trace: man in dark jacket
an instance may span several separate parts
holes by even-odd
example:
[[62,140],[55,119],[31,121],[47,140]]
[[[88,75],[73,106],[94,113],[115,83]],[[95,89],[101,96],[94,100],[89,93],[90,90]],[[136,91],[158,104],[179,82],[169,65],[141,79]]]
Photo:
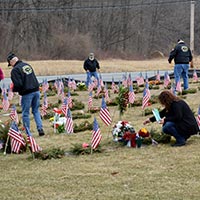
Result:
[[174,69],[174,73],[176,85],[180,80],[181,76],[183,78],[184,88],[184,90],[187,90],[189,86],[188,85],[188,70],[191,63],[191,67],[193,67],[192,63],[192,59],[193,57],[190,48],[185,44],[183,40],[179,39],[178,38],[178,43],[175,47],[170,53],[168,60],[169,64],[174,59],[175,64]]
[[13,92],[18,92],[22,97],[21,103],[22,107],[22,118],[24,126],[25,126],[30,129],[30,121],[29,114],[30,108],[32,108],[32,112],[35,120],[39,136],[43,136],[44,134],[42,122],[40,112],[39,113],[40,100],[39,83],[36,77],[33,69],[30,65],[19,60],[17,56],[13,53],[9,53],[7,57],[8,65],[13,67],[11,71],[11,79],[13,83]]
[[94,58],[94,53],[90,53],[88,58],[84,61],[84,63],[83,67],[87,74],[86,84],[87,88],[88,86],[91,82],[91,78],[92,76],[96,78],[98,82],[98,86],[99,84],[99,78],[97,73],[97,69],[99,73],[100,69],[100,67],[98,62],[97,59]]

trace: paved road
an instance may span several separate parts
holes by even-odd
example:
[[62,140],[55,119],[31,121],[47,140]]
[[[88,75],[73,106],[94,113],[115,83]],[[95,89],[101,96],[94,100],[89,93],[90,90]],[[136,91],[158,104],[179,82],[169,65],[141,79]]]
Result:
[[[63,75],[57,76],[59,75],[53,76],[37,76],[38,79],[40,83],[45,79],[47,79],[49,81],[53,81],[57,79],[57,78],[61,79],[65,79],[72,78],[77,82],[82,81],[84,82],[86,79],[86,75],[85,73],[83,74],[75,74]],[[125,76],[125,73],[128,77],[129,73],[121,72],[119,73],[101,73],[102,78],[104,82],[112,82],[112,77],[114,77],[114,81],[117,82],[121,81],[124,74]],[[1,86],[3,82],[6,86],[10,84],[11,83],[11,79],[10,78],[6,78],[1,82]],[[139,74],[139,72],[130,72],[133,81],[134,79],[135,81],[136,76],[140,75]],[[147,74],[149,78],[156,75],[156,71],[148,71]],[[166,71],[160,71],[160,76],[163,76],[165,72]],[[146,72],[144,72],[141,74],[145,77],[146,76]],[[169,71],[169,73],[172,73],[172,71]]]
[[[86,79],[86,74],[71,74],[67,75],[63,75],[57,76],[59,75],[53,76],[37,76],[38,79],[40,83],[45,79],[46,79],[49,81],[53,81],[57,79],[57,78],[61,79],[65,79],[72,78],[77,82],[83,81],[83,83]],[[101,73],[102,78],[104,82],[112,82],[112,77],[114,77],[114,81],[118,83],[118,82],[122,80],[123,75],[125,75],[125,73],[128,77],[129,73],[121,72],[119,73]],[[143,77],[145,77],[147,72],[147,74],[149,79],[150,80],[154,78],[155,78],[157,71],[148,71],[146,72],[142,72]],[[10,78],[6,78],[1,82],[1,86],[3,83],[7,86],[11,83],[11,79]],[[139,74],[139,72],[130,72],[133,82]],[[165,71],[159,71],[161,78],[162,80],[166,71]],[[168,71],[170,77],[173,77],[173,71]],[[189,75],[191,78],[193,71],[193,70],[189,70]],[[198,75],[200,78],[200,70],[197,70]]]

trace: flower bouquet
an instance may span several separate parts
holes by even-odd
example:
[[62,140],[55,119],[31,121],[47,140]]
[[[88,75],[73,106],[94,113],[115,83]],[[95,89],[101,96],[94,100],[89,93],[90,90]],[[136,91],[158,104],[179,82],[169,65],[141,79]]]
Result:
[[127,143],[126,140],[131,140],[133,136],[134,138],[135,133],[135,130],[132,125],[129,124],[128,121],[118,121],[118,123],[114,125],[112,132],[113,138],[113,140],[117,142],[118,141],[119,141]]
[[119,142],[123,142],[123,144],[129,147],[141,147],[143,139],[143,138],[150,137],[150,133],[144,128],[140,129],[138,133],[137,133],[132,125],[127,122],[129,121],[119,121],[118,123],[114,125],[112,132],[113,138],[114,141]]

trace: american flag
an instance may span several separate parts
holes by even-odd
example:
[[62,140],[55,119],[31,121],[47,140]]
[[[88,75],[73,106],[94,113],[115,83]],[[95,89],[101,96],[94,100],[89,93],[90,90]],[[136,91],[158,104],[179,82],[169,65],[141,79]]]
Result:
[[105,94],[105,98],[107,102],[110,102],[110,99],[107,87],[107,83],[105,83],[105,87],[104,90]]
[[181,92],[182,92],[181,84],[180,79],[176,84],[176,91]]
[[103,79],[102,78],[101,73],[99,76],[99,79],[101,87],[104,87]]
[[128,99],[129,97],[129,103],[133,104],[135,100],[135,94],[133,90],[133,86],[131,84],[129,87]]
[[25,146],[26,144],[24,139],[18,128],[17,124],[14,121],[11,125],[10,130],[9,128],[8,134],[11,138],[11,151],[16,153],[20,153],[19,152],[22,146]]
[[11,109],[10,116],[10,118],[18,124],[19,122],[18,113],[17,115],[16,107],[14,104]]
[[3,99],[2,103],[3,109],[4,111],[8,111],[10,104],[7,96],[5,92],[3,94]]
[[42,92],[46,92],[48,90],[49,86],[47,79],[44,79],[42,83]]
[[142,73],[140,73],[140,75],[136,77],[137,85],[139,86],[144,84],[144,79],[142,75]]
[[60,93],[61,99],[62,103],[63,102],[65,97],[64,88],[62,86],[61,95]]
[[112,121],[110,113],[106,105],[106,103],[104,99],[104,97],[102,97],[102,103],[100,111],[100,117],[102,120],[107,126],[111,124]]
[[117,85],[115,84],[114,79],[112,76],[112,85],[111,86],[113,93],[118,93],[119,89]]
[[67,99],[69,108],[72,108],[73,106],[73,104],[71,96],[70,91],[68,91],[68,98]]
[[132,81],[131,74],[130,72],[127,80],[127,85],[129,86],[133,84]]
[[170,82],[170,78],[168,72],[165,72],[164,77],[164,87],[167,87],[171,81]]
[[98,80],[95,78],[93,82],[94,86],[94,88],[97,88],[98,86]]
[[96,119],[97,118],[94,118],[93,127],[92,136],[91,145],[92,149],[96,149],[100,142],[102,138],[102,137],[99,127],[98,123]]
[[43,103],[41,109],[41,113],[42,117],[46,115],[47,115],[47,110],[48,106],[47,95],[45,91],[44,93],[44,98]]
[[92,81],[91,81],[88,86],[88,90],[89,92],[93,91],[93,90],[95,87],[95,83]]
[[99,95],[101,92],[102,89],[100,84],[97,89],[96,96],[100,96]]
[[55,79],[54,86],[57,90],[58,88],[59,82],[58,78],[56,81]]
[[31,150],[33,153],[42,151],[42,148],[37,144],[30,131],[28,127],[25,126],[25,128],[27,136],[27,142],[30,144]]
[[2,95],[7,92],[5,84],[3,83],[1,90],[2,88]]
[[8,100],[12,100],[14,95],[14,94],[11,88],[9,88],[8,91]]
[[148,77],[147,72],[145,78],[145,83],[148,84]]
[[71,112],[69,108],[67,111],[66,120],[65,129],[67,133],[73,133],[73,122]]
[[127,85],[127,78],[126,74],[123,74],[122,80],[122,84],[126,89]]
[[111,87],[113,92],[115,93],[115,86],[114,77],[112,77],[112,83]]
[[157,69],[156,80],[160,82],[160,74],[159,69],[158,71]]
[[198,78],[196,70],[194,68],[193,75],[193,79],[194,81],[198,81]]
[[62,94],[62,90],[64,87],[63,81],[62,80],[58,80],[57,83],[57,94],[58,96]]
[[89,92],[88,105],[88,110],[90,110],[93,104],[92,93],[93,92]]
[[65,97],[61,107],[62,113],[66,116],[68,108],[68,102],[66,98]]
[[177,93],[176,95],[176,90],[175,83],[171,83],[171,91],[176,97]]
[[74,79],[72,79],[72,90],[76,90],[77,86],[76,87],[76,83]]
[[67,85],[69,89],[72,89],[72,83],[73,85],[72,80],[69,76]]
[[142,108],[143,109],[148,106],[149,101],[151,96],[150,93],[149,86],[147,82],[143,93]]
[[199,105],[197,118],[197,122],[200,129],[200,105]]

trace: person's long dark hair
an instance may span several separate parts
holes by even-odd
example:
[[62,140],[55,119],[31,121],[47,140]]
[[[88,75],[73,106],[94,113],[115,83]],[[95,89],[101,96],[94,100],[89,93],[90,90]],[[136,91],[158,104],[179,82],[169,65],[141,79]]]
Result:
[[159,100],[162,105],[164,105],[167,110],[169,110],[171,105],[173,101],[178,101],[181,99],[179,98],[173,94],[172,93],[171,91],[163,91],[163,93],[162,91],[158,97]]

